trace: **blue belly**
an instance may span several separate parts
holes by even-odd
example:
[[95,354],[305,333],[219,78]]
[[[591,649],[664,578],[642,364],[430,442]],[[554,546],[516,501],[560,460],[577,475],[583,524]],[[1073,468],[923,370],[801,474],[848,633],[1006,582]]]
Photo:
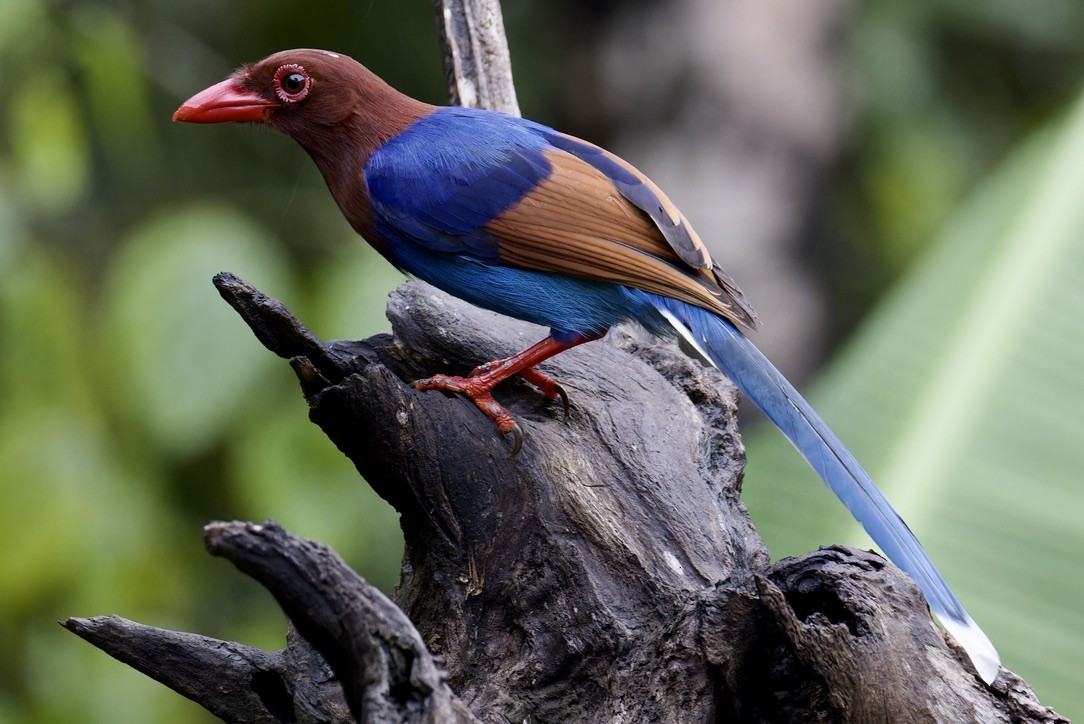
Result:
[[389,252],[389,260],[403,271],[478,306],[503,314],[549,327],[555,339],[566,340],[575,336],[592,336],[604,334],[614,324],[627,320],[637,320],[653,328],[662,321],[657,312],[640,291],[617,285],[580,279],[563,275],[489,264],[472,257],[444,252],[429,251],[411,243],[396,243]]

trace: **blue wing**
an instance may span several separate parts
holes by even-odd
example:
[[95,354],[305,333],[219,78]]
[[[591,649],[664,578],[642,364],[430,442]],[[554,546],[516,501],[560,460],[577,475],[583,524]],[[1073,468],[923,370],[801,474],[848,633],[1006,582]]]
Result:
[[[557,274],[667,294],[699,304],[749,327],[756,325],[755,315],[736,285],[713,263],[701,241],[671,201],[639,171],[609,152],[541,125],[507,115],[471,109],[441,107],[374,151],[364,172],[379,231],[388,240],[389,258],[404,270],[425,278],[447,262],[424,252],[459,254],[487,264]],[[463,297],[462,288],[445,288]],[[500,305],[484,304],[509,314]]]
[[484,229],[489,222],[517,204],[550,173],[551,167],[544,153],[550,146],[519,119],[490,112],[451,107],[438,109],[374,151],[366,167],[365,177],[373,208],[389,233],[406,238],[432,251],[464,253],[492,263],[498,261],[498,242]]

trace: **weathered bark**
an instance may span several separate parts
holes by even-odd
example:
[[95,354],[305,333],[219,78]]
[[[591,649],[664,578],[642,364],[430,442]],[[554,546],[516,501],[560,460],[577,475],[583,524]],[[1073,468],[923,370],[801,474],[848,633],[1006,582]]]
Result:
[[208,552],[231,560],[240,570],[263,584],[274,596],[290,620],[286,650],[267,652],[240,644],[145,626],[114,616],[63,621],[65,627],[106,652],[200,704],[224,720],[243,722],[299,721],[304,722],[468,722],[477,721],[450,690],[441,671],[412,624],[394,603],[350,569],[335,552],[319,544],[292,536],[272,522],[261,525],[237,522],[208,524],[204,532]]
[[[331,662],[353,711],[371,721],[477,719],[488,721],[1064,721],[1039,704],[1023,682],[1004,669],[992,688],[983,686],[965,657],[934,624],[914,583],[876,555],[836,546],[772,565],[738,498],[743,454],[735,426],[736,394],[724,377],[689,360],[676,349],[626,329],[554,359],[548,369],[564,383],[573,401],[569,420],[526,384],[510,383],[496,394],[520,420],[528,439],[517,458],[486,418],[464,399],[413,390],[408,381],[441,370],[461,371],[524,346],[544,331],[476,309],[416,281],[398,289],[388,307],[394,335],[323,345],[280,305],[227,274],[215,282],[268,348],[291,360],[315,420],[383,497],[400,510],[407,547],[396,609],[326,550],[270,527],[217,524],[208,528],[208,545],[270,588],[299,632]],[[254,721],[250,707],[268,691],[280,711],[305,696],[304,721],[329,721],[336,704],[311,656],[254,653],[234,644],[150,629],[113,641],[105,621],[92,641],[229,719]],[[228,690],[238,709],[225,709],[210,683],[237,681]],[[237,668],[264,673],[246,699]],[[159,650],[197,651],[168,660]],[[439,654],[447,685],[428,652]]]
[[144,625],[116,616],[70,618],[60,623],[66,628],[112,656],[196,702],[221,719],[233,722],[339,722],[352,720],[342,685],[322,656],[291,626],[286,635],[287,645],[283,651],[268,652],[244,645],[189,633],[175,632]]
[[216,285],[268,348],[292,362],[315,420],[383,497],[401,512],[407,552],[395,605],[349,570],[333,552],[268,525],[212,524],[206,532],[209,551],[228,558],[271,590],[297,630],[282,653],[266,653],[236,644],[150,628],[115,618],[66,621],[66,627],[230,721],[345,721],[349,711],[362,721],[679,721],[1062,721],[1039,705],[1024,683],[1005,670],[992,687],[983,687],[965,658],[933,623],[915,585],[876,555],[835,547],[772,565],[739,499],[743,454],[735,425],[736,395],[723,376],[630,329],[560,356],[548,364],[573,398],[569,420],[527,385],[511,383],[496,393],[523,425],[528,440],[518,457],[470,402],[413,389],[408,381],[440,370],[465,372],[483,361],[511,353],[545,332],[474,308],[416,281],[395,292],[387,309],[395,332],[360,342],[321,343],[279,304],[230,275],[218,275]]
[[512,77],[511,64],[499,0],[433,0],[451,104],[475,108],[484,108],[519,116],[519,108]]

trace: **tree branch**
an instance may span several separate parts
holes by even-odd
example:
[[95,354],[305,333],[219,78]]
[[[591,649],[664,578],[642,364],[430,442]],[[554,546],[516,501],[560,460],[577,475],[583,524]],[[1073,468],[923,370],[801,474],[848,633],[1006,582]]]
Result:
[[271,591],[291,622],[285,651],[268,652],[231,642],[141,625],[115,616],[86,619],[71,618],[61,623],[68,629],[122,661],[204,706],[215,715],[227,721],[262,722],[300,721],[305,722],[472,722],[476,720],[454,695],[414,626],[394,603],[350,569],[335,552],[316,543],[290,535],[273,523],[219,522],[204,528],[207,551],[227,559]]
[[499,0],[433,0],[446,77],[452,104],[499,111],[519,116],[519,108],[513,83],[510,58]]
[[[304,382],[311,416],[352,460],[374,488],[402,512],[407,551],[404,578],[396,597],[448,667],[453,686],[480,717],[531,717],[602,721],[614,708],[645,717],[697,719],[726,711],[738,717],[791,718],[802,712],[853,720],[877,710],[907,721],[977,711],[981,721],[1022,707],[1021,720],[1058,720],[1031,698],[1013,695],[1018,681],[1006,673],[992,690],[981,685],[966,659],[933,623],[915,584],[876,556],[837,547],[772,566],[738,498],[743,460],[735,426],[735,393],[723,376],[692,362],[678,351],[626,329],[551,361],[552,371],[570,391],[574,409],[567,423],[526,384],[499,392],[529,436],[517,459],[485,418],[463,399],[413,391],[408,381],[440,370],[463,371],[526,345],[545,331],[484,312],[417,282],[395,292],[388,307],[394,335],[355,343],[332,343],[334,364],[313,363],[318,378],[338,381],[319,388]],[[352,353],[355,372],[342,378],[343,359]],[[229,279],[231,294],[246,294],[244,283]]]
[[257,525],[236,522],[209,524],[204,531],[208,552],[231,560],[240,570],[268,588],[302,637],[314,646],[340,677],[349,709],[358,721],[467,722],[475,720],[453,695],[416,629],[398,607],[349,568],[334,551],[311,541],[293,537],[272,523]]
[[[228,721],[279,722],[284,711],[292,711],[292,707],[282,705],[291,698],[286,686],[287,657],[284,652],[266,652],[252,647],[188,633],[175,632],[144,625],[116,616],[70,618],[60,623],[66,628],[120,661],[164,684],[184,696],[198,702],[215,715]],[[337,700],[342,701],[341,688]]]
[[[748,720],[1065,721],[1038,703],[1023,682],[1004,670],[993,687],[983,687],[966,658],[934,624],[915,584],[876,555],[835,547],[772,565],[738,498],[743,456],[735,425],[736,395],[724,377],[632,329],[617,329],[603,341],[572,350],[547,363],[573,398],[569,420],[526,384],[498,388],[497,398],[517,416],[528,437],[520,456],[509,458],[510,446],[469,401],[413,390],[408,381],[440,370],[462,372],[527,345],[545,331],[473,307],[416,281],[395,291],[387,309],[394,333],[358,342],[321,343],[280,304],[227,273],[215,279],[220,291],[276,355],[306,352],[291,360],[316,421],[379,493],[401,512],[407,553],[394,605],[369,588],[330,550],[291,537],[275,527],[217,523],[207,528],[208,547],[269,587],[297,629],[332,664],[354,713],[368,721],[447,719],[605,721],[618,717],[634,720]],[[282,701],[293,702],[320,677],[296,673],[294,665],[267,664],[284,682]],[[190,697],[208,696],[205,691],[159,669],[152,674]],[[143,642],[151,657],[160,643],[151,634]],[[439,672],[429,651],[439,654],[448,680]]]

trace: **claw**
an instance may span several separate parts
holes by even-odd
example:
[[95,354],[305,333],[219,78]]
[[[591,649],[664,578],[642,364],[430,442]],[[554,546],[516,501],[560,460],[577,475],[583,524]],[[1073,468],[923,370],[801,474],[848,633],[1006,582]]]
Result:
[[512,450],[510,454],[510,458],[515,458],[521,450],[524,438],[524,435],[521,428],[517,422],[513,422],[510,432],[512,433],[514,438]]
[[565,422],[570,418],[570,402],[566,390],[558,383],[554,382],[553,389],[561,399],[563,407],[563,415]]
[[570,412],[570,405],[567,393],[562,386],[552,378],[540,372],[536,368],[532,367],[520,371],[518,375],[541,391],[547,400],[561,399],[564,412],[564,419],[568,419]]

